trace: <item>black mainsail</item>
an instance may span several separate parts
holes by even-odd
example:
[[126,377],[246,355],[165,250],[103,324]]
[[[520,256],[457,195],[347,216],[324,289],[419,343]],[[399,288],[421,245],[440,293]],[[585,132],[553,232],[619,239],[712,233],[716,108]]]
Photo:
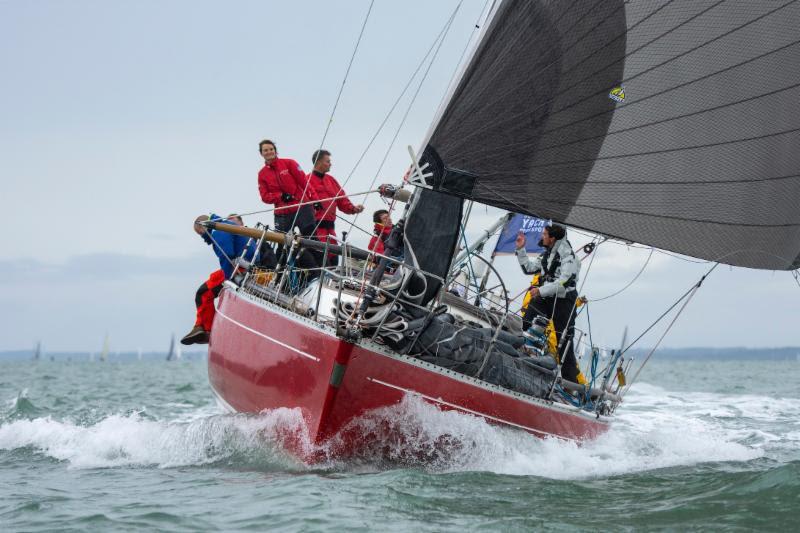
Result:
[[[556,221],[615,237],[722,263],[764,269],[800,268],[800,115],[795,107],[800,100],[800,5],[796,0],[761,2],[746,0],[497,0],[481,40],[429,134],[421,160],[434,171],[428,183],[434,191]],[[425,215],[413,208],[408,222]]]

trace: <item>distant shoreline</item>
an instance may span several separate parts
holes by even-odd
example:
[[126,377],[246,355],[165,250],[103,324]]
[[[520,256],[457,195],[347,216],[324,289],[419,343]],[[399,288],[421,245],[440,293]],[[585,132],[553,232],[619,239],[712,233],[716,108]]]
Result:
[[[679,348],[659,348],[653,356],[657,359],[706,360],[785,360],[800,361],[800,346],[795,347],[761,348],[747,348],[741,347],[725,348],[703,347]],[[44,352],[41,357],[41,361],[89,361],[92,357],[92,352]],[[33,350],[16,350],[0,351],[0,361],[9,361],[32,360],[33,356]],[[108,361],[135,361],[139,359],[139,352],[111,352],[108,357]],[[198,350],[182,353],[182,359],[193,360],[201,360],[207,357],[207,350]],[[167,352],[154,352],[142,352],[141,360],[164,360]],[[633,357],[639,359],[645,356],[650,352],[651,348],[636,348],[627,352],[625,357]],[[94,359],[99,362],[99,350],[94,355]]]
[[[48,352],[46,351],[41,354],[40,361],[73,361],[77,362],[90,361],[93,356],[94,361],[100,363],[100,351],[92,352]],[[33,361],[34,351],[29,349],[27,350],[18,350],[0,351],[0,361]],[[129,362],[139,360],[139,353],[128,351],[126,352],[109,352],[107,362]],[[188,352],[184,351],[181,355],[181,359],[186,360],[204,360],[207,356],[207,350],[197,350]],[[167,351],[161,352],[150,351],[141,353],[141,361],[165,360],[167,355]]]

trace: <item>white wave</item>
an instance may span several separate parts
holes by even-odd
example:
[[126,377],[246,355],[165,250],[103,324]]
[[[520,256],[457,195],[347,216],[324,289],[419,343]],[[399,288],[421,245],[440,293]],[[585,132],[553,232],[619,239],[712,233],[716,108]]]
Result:
[[[709,462],[746,462],[780,449],[799,448],[796,422],[782,425],[784,435],[777,432],[772,425],[742,424],[741,416],[761,417],[765,421],[797,415],[797,402],[750,396],[730,396],[678,393],[647,385],[627,397],[610,431],[593,441],[580,444],[554,439],[542,439],[514,429],[492,425],[479,418],[452,411],[442,411],[416,397],[408,397],[399,405],[374,412],[357,423],[359,432],[365,435],[365,452],[353,460],[332,460],[317,467],[340,469],[362,468],[365,462],[381,469],[384,462],[424,464],[430,469],[447,472],[480,471],[561,479],[601,477]],[[68,462],[71,467],[84,468],[147,465],[166,467],[209,464],[221,461],[267,463],[286,468],[297,468],[299,463],[287,459],[276,443],[289,432],[295,434],[307,452],[332,453],[341,443],[336,441],[316,450],[309,443],[299,410],[281,409],[255,416],[221,415],[218,407],[210,405],[181,414],[171,421],[156,421],[133,415],[113,415],[89,427],[49,418],[11,421],[0,426],[0,449],[32,448],[48,456]]]
[[254,457],[263,461],[286,462],[286,457],[275,444],[279,435],[276,431],[296,431],[302,436],[304,429],[301,414],[297,410],[280,409],[264,415],[250,416],[239,415],[187,417],[182,421],[155,421],[145,419],[138,414],[110,416],[91,426],[82,426],[66,421],[57,421],[50,417],[9,422],[0,426],[0,451],[30,447],[47,456],[67,462],[74,468],[97,468],[133,465],[153,465],[166,468],[179,466],[208,464],[232,458],[240,460]]
[[[445,471],[489,471],[501,474],[538,476],[557,479],[570,479],[607,476],[674,466],[692,465],[704,462],[735,461],[748,461],[763,455],[763,451],[737,442],[732,436],[715,425],[696,419],[659,417],[657,421],[641,422],[635,414],[613,426],[610,432],[593,441],[580,444],[555,438],[541,439],[517,430],[491,425],[482,419],[454,412],[445,412],[410,396],[401,405],[373,415],[368,423],[361,422],[362,428],[372,435],[383,433],[397,448],[387,450],[384,442],[383,453],[391,458],[436,456],[437,450],[449,456],[434,462],[436,468]],[[389,436],[398,434],[406,435],[405,440]]]
[[28,390],[29,389],[25,388],[19,392],[17,396],[16,396],[5,401],[8,409],[12,409],[16,408],[18,404],[21,399],[27,399],[28,395]]

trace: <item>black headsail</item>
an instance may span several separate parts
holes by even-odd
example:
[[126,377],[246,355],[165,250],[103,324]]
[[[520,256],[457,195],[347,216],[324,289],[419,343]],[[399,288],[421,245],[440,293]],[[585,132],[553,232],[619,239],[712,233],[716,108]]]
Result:
[[422,159],[435,169],[429,183],[436,191],[518,212],[533,214],[616,237],[726,264],[767,269],[800,268],[800,47],[800,2],[735,0],[500,0],[470,62],[431,131]]

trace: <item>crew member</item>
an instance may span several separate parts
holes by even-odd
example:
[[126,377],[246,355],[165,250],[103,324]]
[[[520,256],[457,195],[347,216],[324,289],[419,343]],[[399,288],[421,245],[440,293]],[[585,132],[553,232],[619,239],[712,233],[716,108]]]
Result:
[[571,340],[574,334],[575,308],[577,293],[576,285],[581,266],[579,258],[575,255],[569,242],[566,238],[566,229],[562,226],[554,224],[544,228],[540,244],[546,249],[540,256],[530,260],[525,250],[526,238],[524,232],[519,232],[515,242],[518,261],[525,274],[540,274],[539,285],[530,288],[531,297],[523,317],[523,328],[526,332],[536,315],[542,315],[548,318],[552,317],[561,348],[562,377],[577,383],[579,372]]
[[[314,210],[308,202],[312,202],[317,199],[312,188],[308,184],[308,179],[296,161],[286,158],[279,158],[275,143],[270,140],[262,140],[259,144],[259,151],[265,162],[264,167],[258,172],[258,180],[259,190],[262,201],[275,206],[274,217],[276,230],[284,232],[291,232],[296,227],[302,235],[309,237],[313,235],[315,223]],[[307,205],[298,206],[303,203]]]
[[383,254],[385,249],[384,243],[391,233],[392,227],[392,221],[389,212],[386,210],[381,209],[374,212],[373,215],[373,220],[374,226],[373,235],[368,246],[368,250],[379,254]]
[[246,260],[252,259],[255,249],[255,243],[247,245],[249,238],[217,230],[209,231],[199,223],[209,220],[236,225],[243,226],[242,218],[236,215],[230,215],[225,221],[215,214],[210,216],[204,215],[198,216],[194,223],[194,231],[203,238],[206,243],[211,246],[219,261],[220,269],[212,272],[207,280],[197,290],[195,299],[196,309],[196,321],[192,330],[180,340],[183,345],[200,344],[207,344],[215,313],[214,300],[221,290],[223,282],[231,277],[234,271],[234,263],[237,257],[244,255]]
[[[330,151],[324,150],[316,150],[312,156],[313,169],[309,177],[309,188],[312,188],[318,201],[314,204],[316,224],[317,228],[315,234],[317,239],[322,242],[337,243],[335,229],[336,213],[337,209],[347,214],[356,214],[365,210],[362,204],[354,205],[347,197],[345,192],[334,177],[328,173],[332,167]],[[328,265],[337,256],[329,255]]]

